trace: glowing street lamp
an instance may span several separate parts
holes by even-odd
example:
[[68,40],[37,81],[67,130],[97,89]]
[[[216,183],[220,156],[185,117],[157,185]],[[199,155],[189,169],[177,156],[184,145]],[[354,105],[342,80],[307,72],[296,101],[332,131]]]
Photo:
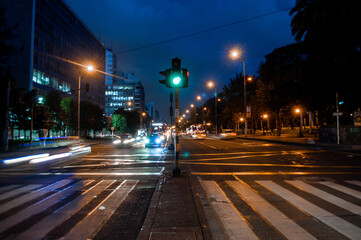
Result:
[[300,114],[300,128],[299,137],[303,137],[302,129],[303,127],[303,117],[302,112],[300,108],[296,108],[298,109],[295,109],[295,112]]
[[[79,71],[78,82],[78,136],[80,139],[80,110],[81,94],[81,71]],[[91,65],[89,65],[84,68],[86,68],[88,72],[92,72],[94,69],[95,68]]]
[[218,130],[217,128],[218,124],[217,119],[217,101],[219,101],[219,99],[217,99],[217,93],[215,83],[211,81],[209,81],[207,85],[210,89],[214,87],[215,93],[214,95],[215,99],[215,127],[216,135],[218,134]]
[[[243,74],[244,80],[243,78],[244,84],[244,109],[246,114],[245,121],[245,137],[247,137],[247,113],[246,96],[246,82],[245,65],[245,58],[242,59],[243,63]],[[237,60],[241,58],[241,51],[239,49],[235,48],[234,48],[229,51],[229,58],[232,60]]]

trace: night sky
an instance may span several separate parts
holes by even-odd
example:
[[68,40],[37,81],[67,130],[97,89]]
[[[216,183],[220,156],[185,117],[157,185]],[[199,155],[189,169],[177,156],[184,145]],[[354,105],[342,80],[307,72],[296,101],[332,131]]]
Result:
[[[228,50],[234,47],[238,47],[242,50],[246,63],[246,74],[256,75],[260,62],[264,61],[264,56],[277,48],[294,42],[291,32],[289,10],[267,15],[272,12],[293,7],[295,0],[258,0],[254,1],[240,0],[158,0],[151,1],[143,0],[65,0],[84,23],[108,48],[112,48],[118,59],[118,69],[123,71],[132,72],[140,79],[145,89],[146,104],[153,101],[162,118],[169,120],[169,94],[171,90],[158,82],[162,77],[158,72],[171,67],[171,58],[179,57],[182,61],[182,67],[189,69],[189,89],[180,89],[180,115],[193,103],[199,106],[200,102],[196,100],[196,95],[203,95],[204,101],[213,96],[214,92],[206,88],[206,82],[211,80],[216,83],[218,92],[228,83],[230,78],[235,76],[235,72],[243,72],[242,61],[235,62],[228,59]],[[203,31],[228,24],[229,26],[211,31]],[[180,38],[171,42],[167,40]],[[153,46],[142,48],[142,47],[156,44]],[[167,43],[158,44],[163,41]]]

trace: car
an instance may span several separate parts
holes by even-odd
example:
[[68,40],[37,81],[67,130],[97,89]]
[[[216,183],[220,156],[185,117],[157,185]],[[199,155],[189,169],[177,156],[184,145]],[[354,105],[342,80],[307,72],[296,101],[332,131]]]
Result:
[[231,129],[224,129],[221,134],[220,133],[221,138],[225,139],[237,137],[235,136],[238,134]]
[[146,137],[145,142],[145,147],[147,148],[151,146],[155,146],[162,147],[160,146],[164,143],[165,137],[163,135],[159,134],[150,134]]
[[135,140],[132,136],[131,134],[121,134],[115,137],[117,138],[113,141],[113,144],[120,146],[123,146],[129,147],[133,146],[131,145]]
[[206,135],[205,133],[201,132],[197,132],[193,134],[192,137],[193,139],[197,140],[201,139],[205,139]]

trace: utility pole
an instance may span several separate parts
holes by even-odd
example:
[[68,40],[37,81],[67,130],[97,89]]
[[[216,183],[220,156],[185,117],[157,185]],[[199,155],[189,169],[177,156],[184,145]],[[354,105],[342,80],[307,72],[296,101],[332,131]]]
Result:
[[173,171],[173,176],[180,176],[179,161],[179,88],[175,88],[175,149],[174,153],[175,165]]

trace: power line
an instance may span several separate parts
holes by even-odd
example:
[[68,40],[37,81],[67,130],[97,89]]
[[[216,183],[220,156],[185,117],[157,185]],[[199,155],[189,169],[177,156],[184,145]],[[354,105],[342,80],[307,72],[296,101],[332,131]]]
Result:
[[179,36],[177,37],[166,40],[156,42],[145,45],[139,47],[118,52],[115,54],[122,54],[142,49],[166,43],[178,40],[195,36],[204,33],[216,30],[238,24],[246,22],[278,13],[290,10],[293,7],[289,7],[283,9],[263,14],[248,18],[240,20],[230,23],[210,28],[196,32]]

